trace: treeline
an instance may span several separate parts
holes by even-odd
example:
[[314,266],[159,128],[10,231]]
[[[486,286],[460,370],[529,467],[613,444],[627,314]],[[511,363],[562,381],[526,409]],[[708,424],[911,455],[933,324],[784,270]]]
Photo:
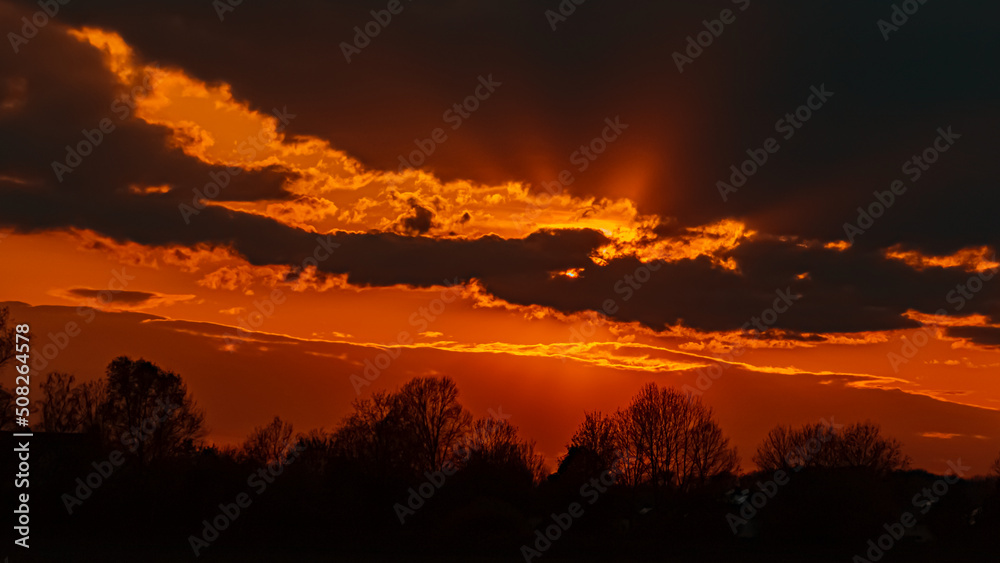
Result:
[[[740,457],[716,421],[712,410],[696,398],[650,383],[614,414],[586,413],[551,476],[532,442],[522,437],[502,412],[476,419],[461,403],[456,384],[449,378],[415,378],[395,391],[380,391],[358,401],[335,429],[298,432],[278,416],[253,430],[240,445],[208,446],[204,414],[179,376],[147,361],[120,357],[110,362],[103,379],[79,384],[71,374],[49,373],[38,387],[33,490],[40,529],[52,534],[42,546],[48,556],[78,561],[80,545],[122,560],[172,561],[197,555],[210,560],[276,560],[272,554],[292,548],[325,560],[421,554],[443,559],[478,554],[530,559],[566,556],[596,558],[690,556],[763,561],[776,545],[823,546],[822,554],[851,557],[911,505],[916,492],[933,489],[940,477],[909,469],[901,444],[867,421],[842,426],[833,422],[772,429],[750,458],[757,470],[742,474]],[[928,503],[918,523],[950,550],[976,550],[995,541],[1000,527],[1000,504],[994,480],[960,480]],[[938,553],[906,542],[898,550]],[[563,526],[551,540],[553,522]],[[992,470],[1000,475],[1000,457]]]

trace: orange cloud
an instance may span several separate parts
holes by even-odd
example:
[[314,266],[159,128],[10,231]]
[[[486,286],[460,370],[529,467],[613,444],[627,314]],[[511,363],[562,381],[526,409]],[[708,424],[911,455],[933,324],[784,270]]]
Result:
[[987,246],[973,247],[963,249],[951,255],[939,256],[926,255],[914,250],[903,250],[902,245],[895,245],[885,251],[884,255],[888,258],[901,261],[914,269],[921,270],[934,267],[945,268],[961,268],[969,272],[982,272],[1000,268],[1000,262],[996,262],[996,251]]

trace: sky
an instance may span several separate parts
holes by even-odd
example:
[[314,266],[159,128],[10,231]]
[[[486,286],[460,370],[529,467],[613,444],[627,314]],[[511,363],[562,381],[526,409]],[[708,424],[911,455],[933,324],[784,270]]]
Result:
[[0,165],[0,300],[36,334],[35,372],[64,371],[95,380],[116,355],[141,356],[182,375],[207,415],[211,441],[232,444],[277,413],[300,429],[336,427],[355,399],[423,375],[455,378],[464,404],[478,417],[500,409],[554,464],[586,411],[614,411],[649,381],[690,391],[710,404],[750,470],[755,446],[774,425],[873,420],[901,441],[917,467],[942,472],[958,459],[982,475],[1000,450],[1000,321],[995,132],[1000,124],[996,4],[972,1],[843,3],[480,1],[334,3],[74,2],[53,6],[0,0]]

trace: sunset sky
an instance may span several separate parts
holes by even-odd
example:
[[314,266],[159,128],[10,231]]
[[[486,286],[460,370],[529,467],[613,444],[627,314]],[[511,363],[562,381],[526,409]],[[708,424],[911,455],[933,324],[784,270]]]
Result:
[[335,427],[355,399],[420,376],[451,376],[474,416],[502,409],[525,437],[534,439],[552,467],[587,410],[613,411],[648,381],[698,390],[740,450],[745,471],[756,445],[773,425],[872,420],[901,441],[917,467],[942,472],[958,459],[982,475],[1000,450],[1000,304],[997,163],[1000,83],[995,69],[997,4],[926,2],[892,30],[893,4],[883,0],[860,8],[837,2],[586,2],[564,15],[555,0],[333,3],[310,0],[292,5],[214,2],[70,2],[49,18],[36,3],[0,1],[0,27],[9,43],[0,48],[0,296],[16,320],[32,324],[35,372],[64,371],[95,380],[115,355],[141,356],[182,375],[206,414],[212,442],[233,443],[278,413],[301,430]]

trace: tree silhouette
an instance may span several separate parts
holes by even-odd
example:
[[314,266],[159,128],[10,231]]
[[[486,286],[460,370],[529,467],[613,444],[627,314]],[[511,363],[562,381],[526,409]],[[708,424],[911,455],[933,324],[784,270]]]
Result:
[[[16,348],[14,326],[7,326],[10,321],[9,307],[0,307],[0,371],[14,357]],[[2,383],[0,383],[0,419],[0,430],[14,429],[15,415],[14,405],[15,399],[14,395],[3,387]]]
[[261,465],[265,465],[280,461],[292,444],[293,428],[291,424],[283,421],[276,415],[273,420],[266,425],[257,427],[251,432],[240,448],[240,455]]
[[993,461],[991,468],[990,474],[994,477],[1000,478],[1000,455]]
[[15,412],[14,408],[15,399],[14,395],[5,389],[0,384],[0,409],[3,409],[0,413],[0,430],[10,430],[15,428]]
[[596,456],[600,463],[600,468],[595,468],[597,472],[609,469],[613,466],[618,455],[618,446],[616,442],[616,432],[614,421],[598,412],[586,413],[584,420],[575,432],[570,441],[569,449],[576,448],[590,452]]
[[16,348],[15,343],[16,339],[13,325],[7,326],[11,322],[9,308],[5,306],[0,308],[0,370],[10,360],[14,357]]
[[458,401],[458,390],[453,380],[446,378],[416,378],[405,384],[396,397],[396,404],[406,432],[416,448],[416,469],[421,471],[439,469],[445,461],[454,457],[454,446],[471,427],[472,417]]
[[703,486],[713,477],[735,471],[739,465],[738,455],[714,420],[712,410],[695,397],[684,395],[672,388],[661,388],[650,382],[642,388],[627,407],[608,417],[595,413],[588,415],[575,434],[569,447],[578,447],[594,452],[603,462],[610,457],[621,482],[632,485],[647,484],[662,488],[685,491]]
[[832,442],[837,434],[832,426],[821,423],[803,425],[800,429],[795,429],[790,426],[778,425],[767,434],[751,460],[764,471],[786,470],[799,466],[808,467],[835,466]]
[[544,458],[536,452],[534,443],[519,438],[517,428],[507,421],[494,418],[482,418],[475,421],[463,445],[467,459],[463,462],[463,466],[468,467],[481,464],[525,474],[535,483],[541,482],[544,476]]
[[798,429],[780,425],[770,431],[753,456],[754,463],[761,469],[767,471],[797,467],[843,467],[864,468],[880,475],[909,467],[909,458],[902,453],[902,445],[898,440],[882,436],[880,426],[869,421],[850,425],[839,431],[823,423],[807,424]]
[[145,463],[155,460],[193,453],[206,433],[203,412],[197,408],[180,377],[143,359],[134,361],[124,355],[115,359],[108,365],[106,373],[107,382],[106,393],[100,412],[109,440],[124,444]]
[[373,476],[377,479],[384,479],[391,473],[402,471],[412,456],[402,438],[402,422],[398,415],[396,395],[385,391],[377,391],[370,398],[354,400],[353,412],[346,417],[333,436],[333,449],[337,456],[351,463],[366,475]]
[[297,462],[300,466],[307,467],[319,475],[323,475],[329,465],[330,460],[336,455],[334,435],[321,429],[313,429],[297,436],[295,444],[300,453]]
[[80,431],[85,433],[100,434],[104,432],[103,415],[102,416],[103,406],[107,400],[107,384],[105,380],[97,380],[84,383],[77,388],[76,395],[79,419]]
[[683,434],[686,439],[681,455],[683,460],[682,468],[678,473],[683,477],[682,488],[688,489],[705,486],[715,476],[734,473],[739,470],[740,460],[735,447],[730,447],[729,439],[724,436],[721,429],[713,419],[711,408],[701,407],[699,402],[698,408],[694,408],[686,430]]
[[80,388],[74,386],[75,376],[58,372],[51,372],[40,387],[41,395],[39,402],[42,419],[40,425],[41,430],[47,432],[60,432],[65,433],[81,431],[83,415],[81,408],[80,393]]
[[882,436],[880,426],[870,421],[849,425],[838,437],[834,442],[837,447],[834,450],[839,465],[850,467],[863,467],[880,474],[886,474],[896,470],[908,469],[910,462],[910,458],[902,453],[902,444],[897,439]]

